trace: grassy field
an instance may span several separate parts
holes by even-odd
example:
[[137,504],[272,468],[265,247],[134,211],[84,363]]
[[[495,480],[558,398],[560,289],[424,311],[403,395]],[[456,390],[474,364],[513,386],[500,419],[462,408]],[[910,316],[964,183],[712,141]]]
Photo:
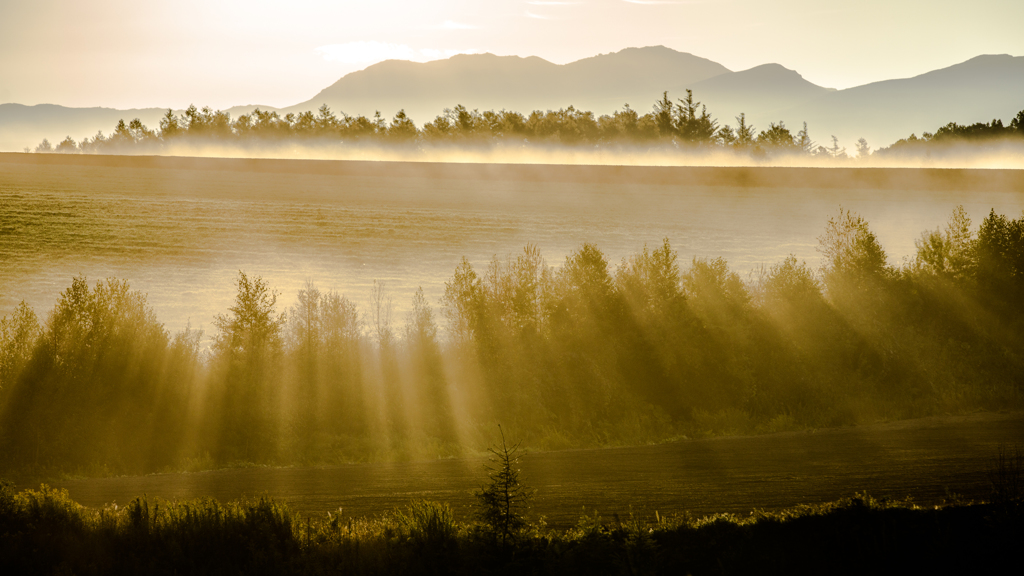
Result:
[[[963,416],[937,417],[867,426],[745,437],[687,440],[643,447],[534,453],[523,457],[523,481],[537,489],[533,515],[546,517],[550,526],[566,528],[574,524],[584,509],[607,516],[637,512],[668,514],[686,512],[702,515],[720,512],[747,513],[756,508],[773,509],[834,500],[859,491],[899,499],[912,495],[919,504],[940,503],[954,493],[969,499],[983,499],[990,490],[986,473],[1001,445],[1012,445],[1024,438],[1024,413],[982,413]],[[115,501],[122,504],[141,494],[169,499],[184,499],[208,496],[224,501],[263,492],[287,504],[298,514],[317,514],[341,508],[344,518],[372,515],[422,498],[450,503],[458,518],[469,518],[474,492],[486,480],[483,458],[387,464],[365,464],[326,468],[245,468],[193,473],[55,481],[53,486],[67,488],[72,498],[94,508]]]

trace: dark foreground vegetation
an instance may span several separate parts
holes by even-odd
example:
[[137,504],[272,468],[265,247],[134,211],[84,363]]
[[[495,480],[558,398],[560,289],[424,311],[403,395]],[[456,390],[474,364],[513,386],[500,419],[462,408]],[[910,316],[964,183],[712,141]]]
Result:
[[1024,526],[1024,457],[1017,446],[1011,452],[1003,445],[988,472],[991,499],[986,503],[967,502],[952,492],[942,506],[920,507],[910,501],[879,500],[860,494],[831,503],[801,506],[772,512],[757,509],[748,515],[718,514],[705,517],[644,511],[606,518],[585,509],[573,527],[560,532],[530,518],[529,505],[534,493],[520,478],[518,444],[509,445],[503,441],[493,450],[488,479],[476,494],[475,521],[459,521],[449,505],[422,500],[373,518],[345,518],[342,510],[300,518],[269,497],[246,498],[224,504],[212,499],[169,501],[137,497],[122,508],[112,504],[89,510],[72,501],[66,491],[49,488],[16,492],[11,484],[0,481],[0,566],[17,574],[522,574],[859,574],[870,572],[949,574],[1011,572],[1020,563],[1019,537]]
[[424,501],[374,518],[351,519],[330,513],[307,518],[295,517],[284,505],[262,496],[224,504],[210,499],[174,502],[137,498],[123,507],[111,505],[96,511],[79,506],[65,492],[45,487],[16,493],[8,484],[0,487],[0,565],[11,574],[647,574],[979,574],[1012,573],[1020,568],[1020,536],[1024,531],[1024,509],[1019,497],[980,503],[953,502],[925,509],[906,501],[878,500],[864,494],[830,503],[745,515],[720,514],[701,518],[653,511],[637,512],[625,517],[603,518],[595,511],[584,511],[575,527],[565,531],[546,530],[542,523],[525,522],[505,538],[490,522],[459,523],[447,505]]
[[[735,118],[735,126],[721,124],[687,89],[686,98],[672,101],[667,92],[644,114],[627,106],[609,116],[573,108],[523,113],[512,111],[470,110],[459,104],[419,128],[401,109],[389,123],[378,111],[373,118],[334,114],[325,103],[317,112],[284,113],[257,110],[233,120],[228,112],[191,106],[179,116],[168,110],[156,131],[147,127],[138,119],[119,122],[109,137],[100,132],[76,142],[70,135],[55,146],[45,139],[35,148],[35,152],[134,154],[157,154],[208,147],[221,151],[295,145],[312,146],[329,150],[355,146],[372,145],[411,150],[449,146],[497,148],[560,146],[618,151],[657,150],[685,153],[736,152],[757,159],[785,156],[840,160],[853,156],[862,160],[873,153],[863,137],[856,144],[856,150],[848,153],[833,135],[827,145],[812,141],[806,123],[795,133],[781,121],[759,130],[748,123],[744,114]],[[885,157],[938,155],[966,145],[1000,146],[1024,144],[1024,109],[1004,126],[1002,120],[966,125],[951,123],[919,138],[915,134],[876,152]]]
[[286,311],[266,281],[239,273],[235,305],[216,319],[212,339],[190,328],[171,336],[157,319],[142,294],[116,278],[93,284],[77,277],[42,320],[24,303],[0,321],[0,469],[19,474],[73,473],[94,475],[199,469],[247,463],[303,465],[456,456],[493,444],[497,422],[532,449],[642,444],[686,436],[756,433],[837,426],[974,410],[1020,408],[1024,381],[1024,216],[1014,219],[992,212],[977,226],[958,208],[944,227],[921,234],[915,258],[894,267],[863,218],[844,210],[828,220],[819,241],[824,265],[816,270],[790,256],[744,280],[721,259],[694,259],[684,268],[668,241],[611,265],[597,247],[585,244],[558,266],[549,266],[535,247],[493,261],[483,270],[464,261],[456,268],[437,312],[419,292],[403,324],[392,317],[392,302],[384,284],[375,284],[370,310],[359,311],[345,296],[308,285]]

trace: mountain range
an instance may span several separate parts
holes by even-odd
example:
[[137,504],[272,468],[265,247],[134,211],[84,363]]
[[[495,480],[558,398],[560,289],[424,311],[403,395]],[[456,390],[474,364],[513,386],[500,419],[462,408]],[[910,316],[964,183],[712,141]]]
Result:
[[[795,132],[805,120],[813,138],[827,144],[833,135],[850,148],[862,136],[874,147],[885,146],[912,133],[931,131],[951,121],[966,124],[1001,119],[1006,122],[1024,107],[1024,57],[986,55],[910,78],[887,80],[841,90],[818,86],[780,64],[767,64],[736,72],[708,59],[660,46],[627,49],[560,65],[535,57],[498,56],[491,54],[465,54],[426,63],[389,60],[346,75],[305,102],[280,109],[264,106],[259,108],[287,113],[314,110],[327,103],[335,112],[372,116],[378,110],[389,119],[401,108],[420,126],[458,103],[470,109],[508,109],[525,113],[569,107],[607,115],[627,105],[645,114],[666,89],[672,98],[681,98],[689,88],[721,124],[735,125],[735,117],[742,113],[760,130],[772,122],[784,121]],[[109,134],[118,119],[138,119],[155,128],[166,109],[155,108],[124,110],[37,105],[0,104],[0,150],[15,151],[35,145],[45,137],[54,143],[69,135],[77,140],[101,130]],[[232,117],[252,111],[254,105],[229,108]]]

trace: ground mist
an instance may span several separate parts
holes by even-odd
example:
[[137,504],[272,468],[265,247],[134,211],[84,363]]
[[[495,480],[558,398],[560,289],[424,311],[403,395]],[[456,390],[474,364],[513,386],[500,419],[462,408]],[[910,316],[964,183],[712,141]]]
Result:
[[824,265],[815,269],[791,256],[743,280],[722,258],[681,262],[669,242],[644,248],[615,265],[595,245],[585,244],[556,266],[548,264],[533,245],[476,269],[466,260],[455,269],[438,304],[417,293],[405,318],[397,318],[386,283],[375,283],[369,307],[360,310],[343,295],[307,284],[287,307],[268,279],[238,273],[235,304],[217,318],[211,341],[191,328],[169,335],[142,295],[123,280],[75,278],[44,318],[22,304],[0,322],[0,469],[41,474],[66,472],[94,475],[197,469],[246,464],[321,464],[460,456],[493,445],[498,423],[532,450],[652,443],[687,436],[761,433],[1021,406],[1024,365],[1021,328],[1024,324],[1024,221],[992,212],[976,227],[959,208],[943,227],[920,234],[914,259],[894,267],[864,218],[839,208],[818,239]]

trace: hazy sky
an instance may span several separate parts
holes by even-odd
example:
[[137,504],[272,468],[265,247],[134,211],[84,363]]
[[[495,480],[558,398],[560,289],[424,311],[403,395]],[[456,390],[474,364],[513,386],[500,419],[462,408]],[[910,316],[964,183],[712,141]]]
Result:
[[776,61],[820,85],[842,88],[883,79],[911,76],[987,53],[1024,54],[1024,0],[586,0],[572,1],[474,0],[271,1],[267,0],[0,0],[0,102],[53,103],[71,106],[144,107],[183,107],[191,103],[221,108],[239,104],[289,105],[304,101],[345,74],[386,58],[428,60],[460,52],[490,52],[502,55],[539,56],[559,64],[632,46],[662,45],[714,60],[735,71]]

